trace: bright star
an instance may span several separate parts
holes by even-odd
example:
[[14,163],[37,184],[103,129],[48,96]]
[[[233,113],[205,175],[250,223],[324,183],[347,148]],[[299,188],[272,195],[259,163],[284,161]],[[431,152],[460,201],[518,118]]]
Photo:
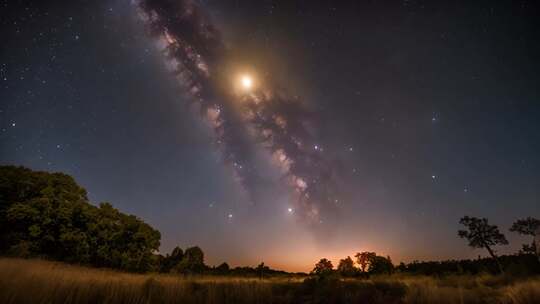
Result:
[[244,89],[248,90],[252,88],[253,84],[253,82],[252,78],[248,75],[243,75],[241,79],[241,83]]

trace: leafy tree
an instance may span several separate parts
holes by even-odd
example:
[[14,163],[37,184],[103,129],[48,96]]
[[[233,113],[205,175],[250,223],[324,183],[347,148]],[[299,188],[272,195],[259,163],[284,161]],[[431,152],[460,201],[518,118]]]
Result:
[[539,244],[537,243],[540,238],[540,220],[530,217],[524,219],[520,219],[513,223],[510,229],[511,232],[516,232],[520,234],[525,235],[532,236],[533,238],[531,245],[523,244],[523,251],[537,255],[540,260],[540,251]]
[[175,247],[170,255],[168,253],[162,260],[160,266],[160,272],[168,273],[182,261],[184,256],[183,250],[179,247]]
[[313,274],[320,276],[325,276],[331,274],[333,271],[333,266],[331,261],[325,258],[323,258],[317,263],[312,271]]
[[174,267],[174,271],[177,272],[187,274],[195,274],[202,273],[206,268],[204,261],[204,254],[202,250],[198,246],[194,246],[186,249],[184,253],[184,256],[181,262]]
[[354,267],[354,263],[350,256],[346,257],[348,258],[342,259],[340,260],[338,265],[337,270],[342,276],[346,277],[350,277],[354,276],[356,272],[356,268]]
[[93,263],[97,265],[124,269],[132,271],[145,271],[152,268],[151,262],[153,253],[159,248],[160,233],[141,221],[136,216],[122,214],[109,203],[103,203],[97,208],[92,210],[92,218],[96,219],[91,224],[88,229],[91,239],[92,246],[95,250],[92,256]]
[[404,262],[400,262],[400,263],[396,268],[398,272],[406,272],[407,270],[407,266]]
[[490,225],[486,218],[479,218],[466,216],[460,219],[460,224],[464,225],[468,230],[459,230],[458,234],[460,238],[466,238],[469,242],[469,246],[473,248],[485,248],[493,259],[495,260],[501,273],[504,272],[502,267],[492,247],[498,245],[507,245],[508,242],[505,236],[501,233],[496,225]]
[[136,217],[119,212],[108,203],[104,203],[97,207],[89,203],[85,190],[77,184],[73,178],[61,173],[36,172],[22,167],[0,166],[0,253],[24,256],[40,256],[65,261],[90,264],[96,266],[119,268],[132,271],[143,271],[151,269],[155,260],[154,253],[160,244],[160,233]]
[[376,253],[374,252],[360,252],[362,253],[357,253],[355,256],[362,272],[366,272],[367,268],[371,261],[373,259],[376,257]]
[[218,274],[223,274],[221,275],[228,274],[230,270],[230,266],[226,263],[224,262],[215,268]]
[[[66,209],[69,204],[76,204],[87,201],[85,190],[77,185],[70,176],[59,173],[36,172],[23,167],[7,166],[0,166],[0,252],[18,253],[18,249],[25,248],[25,252],[32,255],[43,246],[57,250],[64,250],[51,242],[51,236],[56,236],[60,231],[44,231],[38,222],[45,222],[50,226],[57,224],[55,229],[65,228],[65,221],[69,214]],[[57,210],[61,212],[60,222],[56,223]],[[39,236],[43,236],[44,240],[39,240]],[[48,212],[40,215],[40,211]],[[29,239],[31,232],[33,241]]]
[[394,267],[390,257],[386,257],[376,255],[376,256],[370,258],[368,272],[371,274],[389,274],[393,273]]

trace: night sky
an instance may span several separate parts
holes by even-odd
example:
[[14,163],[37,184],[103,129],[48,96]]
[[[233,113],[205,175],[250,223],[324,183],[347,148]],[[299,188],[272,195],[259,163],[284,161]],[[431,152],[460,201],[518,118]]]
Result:
[[[109,201],[121,211],[137,215],[162,232],[161,252],[168,252],[175,246],[202,246],[209,264],[255,265],[262,261],[274,268],[308,271],[320,257],[336,260],[366,249],[391,256],[394,262],[428,259],[471,258],[485,252],[471,249],[457,235],[459,217],[466,215],[485,217],[502,228],[512,244],[499,249],[500,253],[516,252],[525,240],[507,231],[514,219],[540,215],[540,6],[534,1],[451,1],[447,4],[424,1],[327,1],[215,0],[195,1],[220,33],[222,40],[238,66],[247,67],[261,87],[267,78],[306,104],[310,114],[310,132],[316,152],[332,169],[339,198],[330,211],[322,210],[316,224],[303,219],[268,151],[258,140],[247,137],[258,178],[251,183],[260,188],[256,199],[250,198],[215,145],[215,136],[204,117],[188,103],[190,98],[172,74],[156,37],[150,34],[135,4],[127,0],[85,1],[49,1],[1,0],[0,17],[0,163],[26,166],[36,170],[59,171],[72,175],[88,191],[91,202]],[[240,70],[231,72],[231,84]]]

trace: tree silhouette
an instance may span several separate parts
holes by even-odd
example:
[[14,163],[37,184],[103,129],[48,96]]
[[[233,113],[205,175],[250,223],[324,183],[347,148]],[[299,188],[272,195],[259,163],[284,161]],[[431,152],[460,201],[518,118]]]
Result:
[[178,263],[174,269],[174,271],[181,273],[188,274],[201,273],[206,267],[204,264],[204,253],[199,247],[195,246],[186,249],[182,261]]
[[168,273],[169,272],[174,268],[183,260],[184,254],[181,248],[179,247],[175,247],[170,255],[168,254],[162,259],[160,267],[160,272]]
[[389,274],[393,273],[394,267],[392,262],[389,256],[385,258],[385,257],[376,255],[370,259],[369,265],[369,269],[368,270],[370,274]]
[[507,245],[508,242],[505,236],[501,233],[496,225],[489,225],[487,218],[479,218],[466,216],[460,219],[460,224],[464,225],[468,230],[459,230],[458,233],[459,237],[467,239],[469,242],[469,246],[475,248],[485,248],[493,259],[495,260],[501,273],[504,272],[502,267],[492,247],[496,245]]
[[317,263],[312,271],[313,274],[320,276],[324,276],[332,273],[333,269],[333,266],[331,261],[325,258],[323,258]]
[[217,274],[218,273],[224,275],[224,274],[228,274],[230,270],[230,266],[225,262],[216,267]]
[[271,269],[267,266],[265,266],[264,262],[261,262],[255,269],[255,270],[261,280],[263,278],[265,273],[269,271]]
[[338,265],[337,270],[341,275],[347,277],[354,276],[356,269],[354,266],[354,263],[350,256],[346,257],[348,258],[342,259],[340,260]]
[[523,244],[523,251],[531,253],[536,254],[540,260],[540,250],[538,242],[540,238],[540,220],[530,217],[524,219],[520,219],[513,223],[510,229],[511,232],[516,232],[523,235],[528,235],[533,237],[533,241],[532,241],[531,245]]
[[362,272],[366,272],[367,267],[370,263],[371,260],[376,257],[376,253],[374,252],[360,252],[362,253],[357,253],[355,256]]

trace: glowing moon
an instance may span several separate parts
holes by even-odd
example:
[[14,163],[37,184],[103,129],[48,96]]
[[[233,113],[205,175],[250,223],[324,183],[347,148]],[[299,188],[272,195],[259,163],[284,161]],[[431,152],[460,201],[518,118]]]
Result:
[[251,89],[253,85],[253,81],[251,77],[247,75],[243,75],[245,76],[242,76],[241,81],[242,87],[247,90]]

